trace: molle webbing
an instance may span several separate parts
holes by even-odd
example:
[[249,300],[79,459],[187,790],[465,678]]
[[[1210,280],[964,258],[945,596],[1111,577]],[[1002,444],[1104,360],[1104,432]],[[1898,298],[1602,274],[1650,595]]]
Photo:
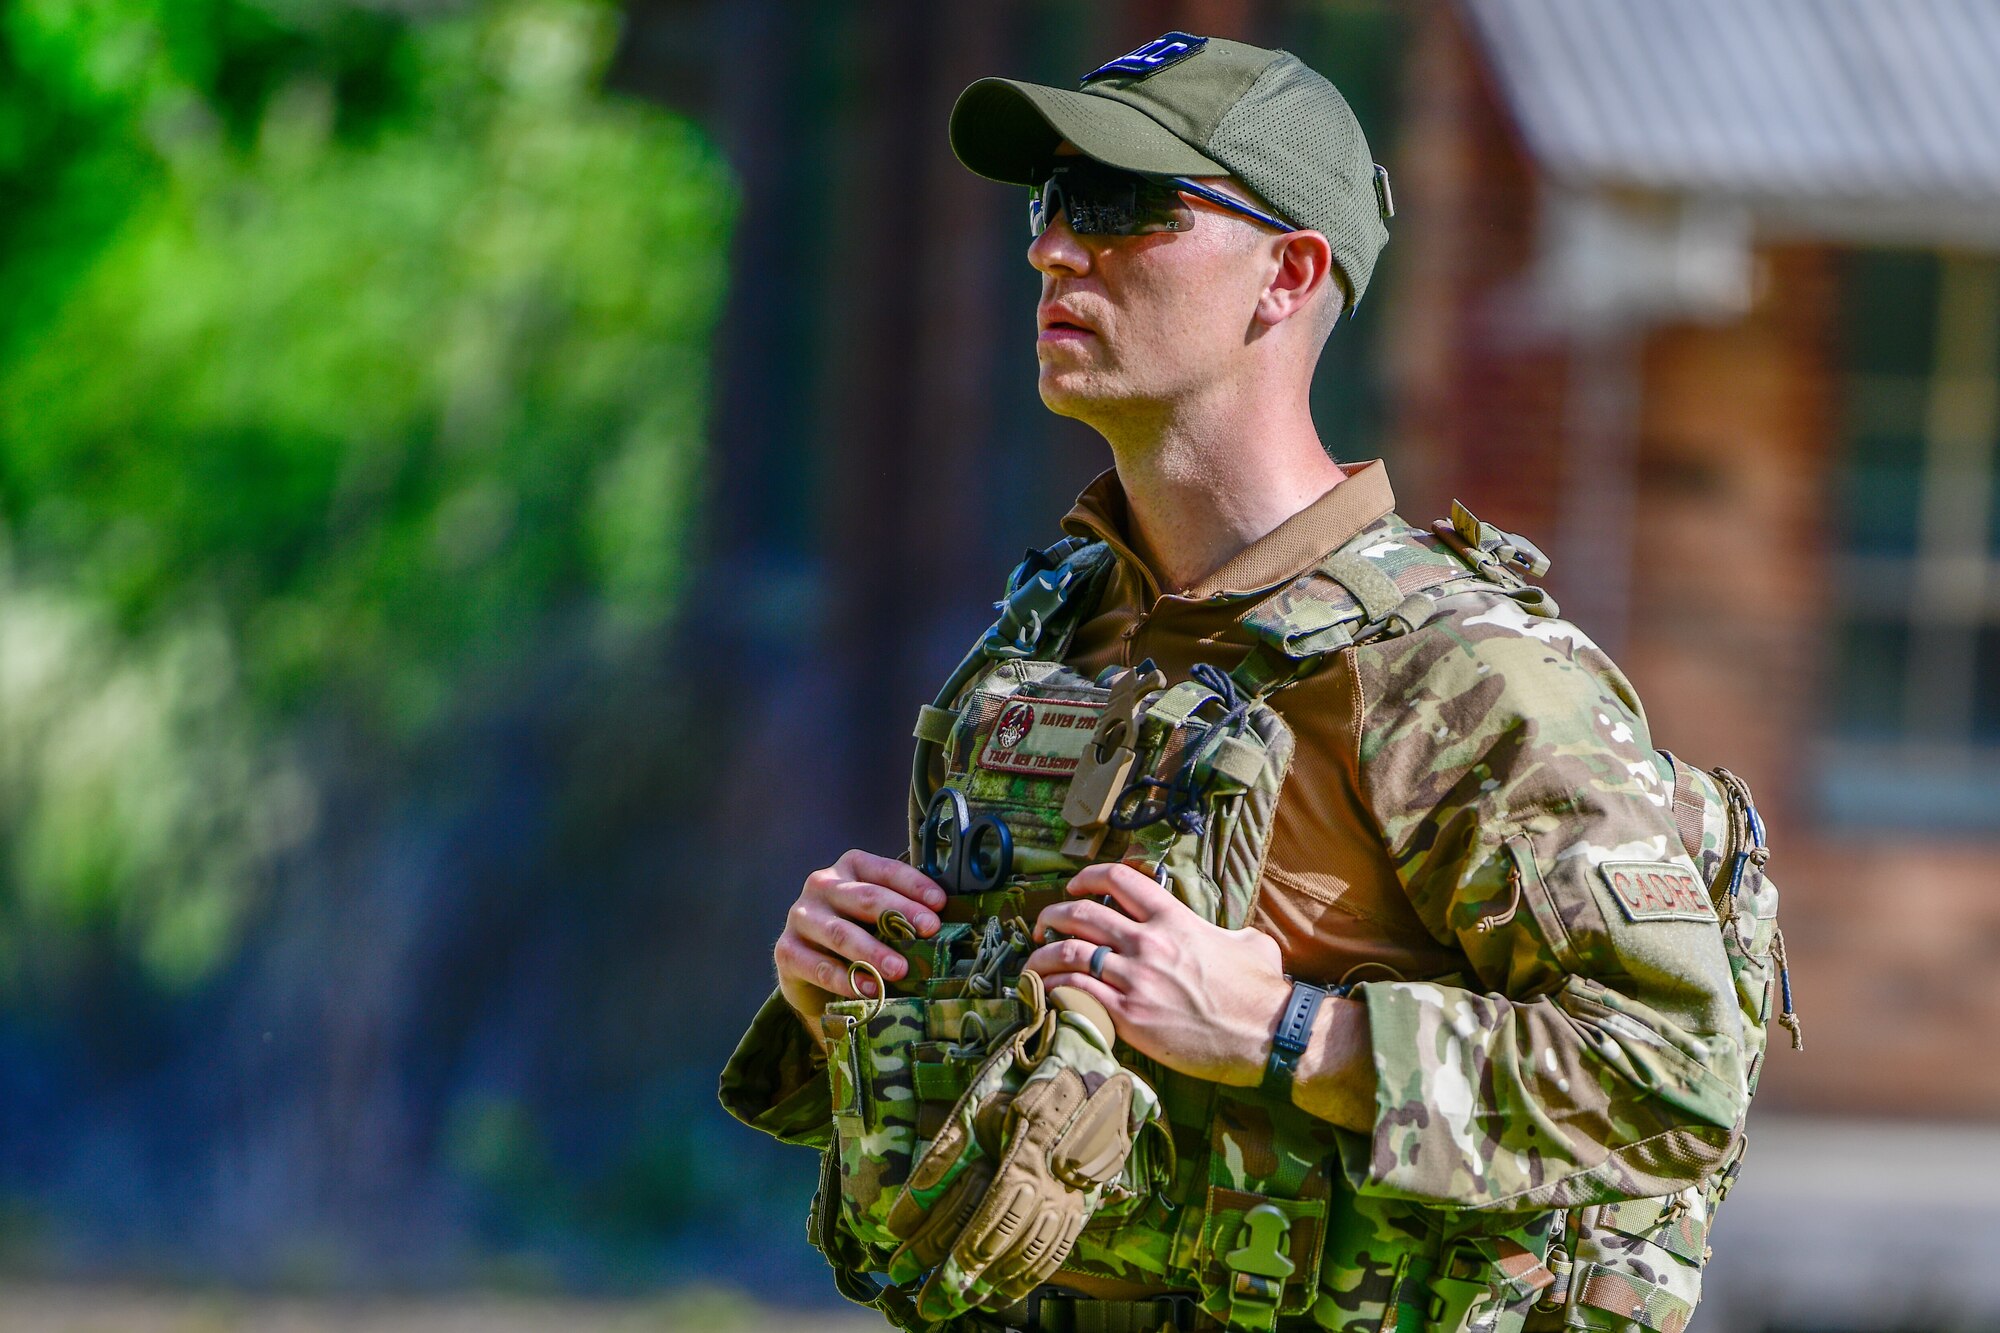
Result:
[[1062,885],[1047,888],[998,891],[994,893],[950,896],[939,912],[940,919],[947,923],[958,922],[977,923],[997,915],[1010,919],[1017,916],[1026,921],[1033,922],[1045,908],[1068,899],[1069,895]]
[[1668,755],[1675,774],[1675,781],[1672,806],[1677,833],[1691,861],[1699,867],[1702,863],[1703,825],[1702,798],[1695,790],[1690,769]]

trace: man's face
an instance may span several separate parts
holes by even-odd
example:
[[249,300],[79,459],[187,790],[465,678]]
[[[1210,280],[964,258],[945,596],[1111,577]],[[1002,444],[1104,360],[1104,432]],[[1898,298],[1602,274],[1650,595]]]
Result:
[[[1271,271],[1265,243],[1275,232],[1207,201],[1183,194],[1194,213],[1190,230],[1131,236],[1076,234],[1061,214],[1028,247],[1028,261],[1041,275],[1037,349],[1040,395],[1056,413],[1098,423],[1133,413],[1148,414],[1230,376],[1255,332],[1252,315]],[[1239,198],[1250,198],[1226,178],[1207,178],[1201,182]],[[1076,151],[1065,143],[1058,154]]]

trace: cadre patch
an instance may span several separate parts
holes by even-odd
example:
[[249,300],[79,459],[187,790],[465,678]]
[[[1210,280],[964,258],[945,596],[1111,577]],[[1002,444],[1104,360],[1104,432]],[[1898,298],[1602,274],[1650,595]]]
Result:
[[1680,920],[1712,922],[1716,920],[1714,908],[1704,888],[1690,869],[1670,862],[1604,862],[1597,867],[1622,911],[1629,921]]
[[1017,696],[1005,706],[978,757],[978,765],[989,770],[1046,776],[1073,772],[1096,727],[1105,704]]

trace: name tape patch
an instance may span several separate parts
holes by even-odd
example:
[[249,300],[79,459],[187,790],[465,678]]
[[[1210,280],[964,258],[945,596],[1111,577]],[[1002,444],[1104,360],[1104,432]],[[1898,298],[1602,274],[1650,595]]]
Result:
[[1147,77],[1196,54],[1207,45],[1208,38],[1172,30],[1127,54],[1106,63],[1084,76],[1079,85],[1085,86],[1099,79],[1118,77],[1142,78]]
[[1103,712],[1104,704],[1016,696],[1002,711],[977,758],[980,767],[995,771],[1043,775],[1067,774],[1075,770]]
[[1685,867],[1665,862],[1604,862],[1597,867],[1624,915],[1632,922],[1661,920],[1716,921],[1712,904],[1704,888],[1693,873]]

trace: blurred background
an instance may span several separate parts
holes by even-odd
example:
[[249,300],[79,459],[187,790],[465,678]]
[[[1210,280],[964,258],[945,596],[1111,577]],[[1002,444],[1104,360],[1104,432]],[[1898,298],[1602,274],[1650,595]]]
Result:
[[1393,175],[1399,216],[1368,302],[1331,343],[1314,394],[1323,438],[1341,459],[1386,458],[1406,516],[1426,521],[1455,498],[1549,550],[1554,596],[1626,666],[1664,745],[1747,778],[1768,815],[1808,1053],[1772,1052],[1744,1176],[1717,1228],[1703,1326],[1721,1331],[2000,1329],[2000,695],[2000,0],[873,0],[8,0],[0,5],[0,1328],[29,1329],[855,1328],[802,1236],[814,1162],[733,1124],[714,1102],[715,1074],[770,982],[769,946],[802,876],[850,845],[899,848],[909,719],[979,628],[1005,571],[1107,459],[1096,437],[1038,405],[1022,194],[964,173],[943,136],[957,90],[990,72],[1062,83],[1172,27],[1289,47],[1343,88]]

